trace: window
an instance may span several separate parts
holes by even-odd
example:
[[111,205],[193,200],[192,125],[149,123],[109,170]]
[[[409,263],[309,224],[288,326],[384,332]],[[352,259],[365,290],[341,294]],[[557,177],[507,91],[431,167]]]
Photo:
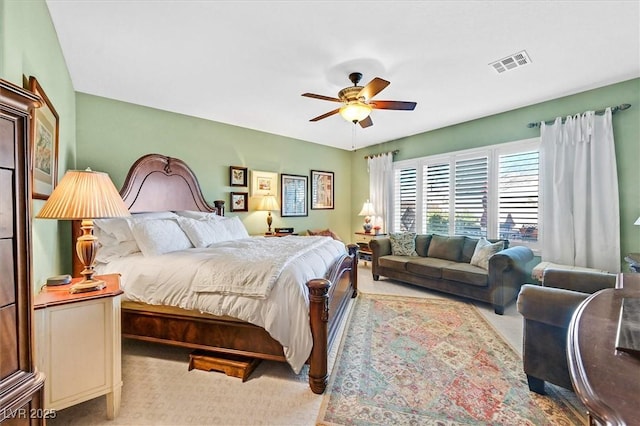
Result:
[[396,214],[394,214],[393,229],[402,232],[416,232],[416,177],[417,173],[415,168],[407,168],[405,169],[396,169],[394,174],[395,178],[394,193],[394,204],[398,209]]
[[537,249],[539,219],[538,200],[538,139],[517,142],[394,163],[393,232],[436,233],[450,235],[482,236],[509,239],[513,245],[524,244]]
[[499,190],[498,203],[499,237],[504,239],[537,242],[538,236],[538,218],[539,214],[538,207],[538,173],[539,155],[537,151],[521,152],[499,156],[499,171],[498,186]]

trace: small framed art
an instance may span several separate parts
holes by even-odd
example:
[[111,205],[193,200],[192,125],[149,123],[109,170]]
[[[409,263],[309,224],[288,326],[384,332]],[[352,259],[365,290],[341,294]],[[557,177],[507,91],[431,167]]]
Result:
[[334,172],[311,170],[311,209],[334,209]]
[[307,205],[307,199],[308,177],[299,175],[281,174],[281,217],[302,216],[308,216]]
[[255,171],[255,170],[251,172],[252,178],[251,195],[261,197],[266,195],[270,195],[277,196],[277,182],[278,174],[274,172]]
[[230,211],[235,212],[248,212],[248,192],[231,192],[231,198]]
[[248,169],[245,167],[230,166],[230,186],[243,187],[248,187]]
[[58,151],[59,139],[59,117],[51,102],[35,77],[30,75],[28,83],[30,91],[41,97],[44,102],[42,106],[34,111],[34,118],[31,122],[31,148],[32,190],[33,198],[47,200],[57,184]]

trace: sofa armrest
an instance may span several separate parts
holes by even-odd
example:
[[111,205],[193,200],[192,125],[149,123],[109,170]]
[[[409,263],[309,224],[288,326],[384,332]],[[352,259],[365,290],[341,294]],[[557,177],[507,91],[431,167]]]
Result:
[[517,301],[517,309],[525,319],[562,328],[568,328],[569,324],[574,313],[578,307],[589,295],[588,294],[569,290],[538,286],[539,285],[524,284],[521,289]]
[[603,289],[615,287],[617,275],[603,272],[599,272],[567,270],[549,268],[544,271],[543,282],[543,286],[576,291],[578,292],[591,294]]
[[371,264],[372,268],[372,273],[375,280],[380,274],[378,270],[379,264],[378,260],[381,256],[390,255],[392,254],[390,238],[377,238],[369,241],[369,246],[371,250],[372,254]]
[[512,270],[524,271],[527,263],[533,259],[533,252],[528,247],[520,246],[515,246],[501,251],[493,255],[489,260],[489,270],[496,272],[504,272]]
[[521,286],[525,282],[527,277],[526,266],[533,258],[533,252],[528,247],[520,246],[516,246],[500,251],[489,258],[489,286],[492,290],[492,296],[494,309],[497,314],[502,314],[507,304],[516,299]]

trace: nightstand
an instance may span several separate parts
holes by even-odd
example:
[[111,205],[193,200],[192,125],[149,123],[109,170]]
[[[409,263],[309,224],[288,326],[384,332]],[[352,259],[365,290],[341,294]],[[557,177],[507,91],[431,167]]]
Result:
[[359,247],[358,255],[360,260],[364,261],[365,266],[367,265],[367,261],[372,261],[372,254],[371,250],[369,246],[369,242],[373,239],[386,237],[388,234],[380,234],[360,232],[355,232],[355,237],[356,243]]
[[46,375],[44,405],[46,409],[59,410],[102,395],[106,395],[107,417],[111,420],[118,415],[121,396],[121,340],[120,299],[123,292],[120,288],[120,274],[112,274],[95,277],[106,281],[107,286],[102,290],[71,294],[68,287],[83,278],[74,279],[71,284],[58,286],[45,286],[34,300],[35,318],[36,362],[38,369]]

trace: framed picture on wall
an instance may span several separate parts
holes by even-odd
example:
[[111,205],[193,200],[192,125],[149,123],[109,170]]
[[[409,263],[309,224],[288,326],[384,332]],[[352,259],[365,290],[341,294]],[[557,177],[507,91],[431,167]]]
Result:
[[235,212],[248,212],[248,192],[231,192],[231,196],[230,211]]
[[57,184],[58,151],[59,139],[59,117],[51,102],[38,81],[34,76],[30,76],[28,82],[29,90],[42,98],[44,104],[39,108],[35,109],[30,131],[31,135],[30,157],[32,177],[32,198],[47,200]]
[[248,169],[245,167],[230,166],[230,186],[244,187],[248,187]]
[[311,209],[334,209],[334,172],[311,170]]
[[255,171],[255,170],[251,172],[252,178],[251,192],[251,196],[256,197],[261,197],[266,195],[270,195],[277,196],[277,182],[278,174],[274,172]]
[[299,175],[281,174],[281,217],[302,216],[308,216],[307,203],[307,199],[308,177]]

